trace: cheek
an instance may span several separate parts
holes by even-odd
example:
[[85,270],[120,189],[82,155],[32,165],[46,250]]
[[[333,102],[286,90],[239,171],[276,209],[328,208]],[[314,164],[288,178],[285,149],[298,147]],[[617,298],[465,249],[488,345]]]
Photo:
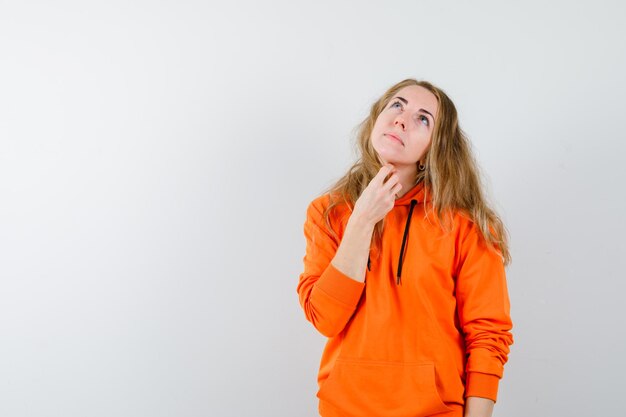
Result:
[[376,150],[378,150],[380,143],[379,135],[377,134],[375,130],[373,130],[371,135],[370,138],[370,143],[372,147]]
[[384,133],[385,130],[382,124],[380,119],[378,119],[373,128],[371,134],[371,140],[376,141],[378,141],[380,136]]
[[431,134],[428,132],[418,132],[417,134],[412,137],[412,141],[410,142],[414,145],[413,147],[420,150],[424,149],[429,146],[429,145],[431,141]]
[[390,123],[391,118],[389,114],[382,113],[377,119],[374,124],[374,128],[376,129],[376,128],[380,129],[386,126]]

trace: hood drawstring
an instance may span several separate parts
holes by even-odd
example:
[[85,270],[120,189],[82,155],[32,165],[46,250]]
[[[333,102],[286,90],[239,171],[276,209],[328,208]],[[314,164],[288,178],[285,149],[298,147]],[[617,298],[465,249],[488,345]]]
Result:
[[[397,285],[401,285],[401,275],[404,258],[405,247],[409,229],[411,219],[413,210],[418,201],[412,198],[409,213],[406,222],[405,229],[402,242],[398,264],[397,273]],[[371,262],[370,255],[368,255],[367,269],[371,271]]]
[[412,213],[414,208],[418,201],[412,198],[408,216],[406,222],[406,224],[402,242],[398,264],[397,275],[397,285],[401,285],[401,275],[404,257],[405,247],[409,229],[410,222],[412,217]]

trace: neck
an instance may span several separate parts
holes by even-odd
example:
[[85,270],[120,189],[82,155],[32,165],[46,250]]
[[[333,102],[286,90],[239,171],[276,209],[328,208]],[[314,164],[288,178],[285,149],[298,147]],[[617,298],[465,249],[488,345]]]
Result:
[[414,186],[415,177],[417,172],[417,167],[413,164],[409,166],[405,165],[394,165],[397,170],[397,175],[399,176],[402,186],[401,190],[397,194],[397,198],[400,198]]

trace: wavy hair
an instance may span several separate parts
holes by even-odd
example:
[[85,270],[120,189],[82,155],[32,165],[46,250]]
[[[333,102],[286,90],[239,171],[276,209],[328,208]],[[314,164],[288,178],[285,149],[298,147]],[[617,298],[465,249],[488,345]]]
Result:
[[[330,203],[324,213],[325,222],[333,235],[338,238],[330,224],[330,215],[335,206],[344,202],[352,210],[356,201],[384,164],[373,147],[371,139],[371,135],[375,122],[390,100],[404,87],[415,85],[421,86],[434,94],[438,102],[438,116],[431,137],[431,142],[424,156],[425,170],[417,170],[414,185],[424,181],[425,192],[430,192],[431,202],[426,212],[435,214],[440,226],[445,229],[452,217],[451,213],[458,212],[472,220],[479,229],[488,246],[498,251],[506,266],[512,261],[508,245],[508,234],[502,221],[494,210],[490,208],[483,194],[478,167],[471,150],[471,144],[459,125],[456,107],[443,90],[426,81],[408,78],[390,87],[371,107],[369,115],[358,125],[357,140],[359,158],[343,177],[326,190],[330,195]],[[375,226],[371,244],[377,251],[381,248],[384,223],[383,218]]]

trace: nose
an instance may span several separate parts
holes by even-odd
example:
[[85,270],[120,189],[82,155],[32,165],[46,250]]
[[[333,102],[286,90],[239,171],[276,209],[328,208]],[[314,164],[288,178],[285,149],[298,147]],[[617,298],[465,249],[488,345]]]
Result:
[[394,123],[395,126],[400,125],[401,128],[404,132],[405,128],[405,124],[403,120],[400,115],[398,115],[395,120]]

